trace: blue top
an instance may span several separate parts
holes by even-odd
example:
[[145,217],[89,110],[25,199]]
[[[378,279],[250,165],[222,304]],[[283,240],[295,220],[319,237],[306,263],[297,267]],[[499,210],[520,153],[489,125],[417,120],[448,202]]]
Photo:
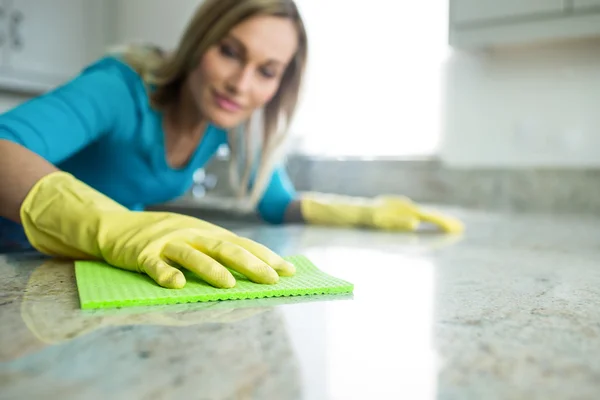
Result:
[[[162,114],[151,108],[145,85],[139,75],[125,63],[114,57],[106,57],[90,65],[72,80],[50,92],[25,102],[0,116],[0,139],[7,139],[20,144],[99,191],[132,210],[143,210],[145,206],[165,202],[183,195],[192,186],[194,172],[205,165],[222,145],[227,143],[226,131],[210,124],[203,138],[187,164],[183,168],[174,169],[167,164],[162,121]],[[275,170],[267,189],[258,205],[259,215],[268,222],[282,224],[285,210],[296,195],[292,184],[283,167]]]

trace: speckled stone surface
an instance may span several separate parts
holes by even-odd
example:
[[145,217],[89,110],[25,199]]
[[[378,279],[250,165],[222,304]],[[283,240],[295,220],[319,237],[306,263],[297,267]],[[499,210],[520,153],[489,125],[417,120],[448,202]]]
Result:
[[324,271],[355,283],[354,296],[259,300],[86,312],[79,310],[72,263],[45,259],[34,254],[0,255],[0,399],[182,399],[362,399],[598,399],[600,389],[600,218],[493,214],[456,210],[469,227],[463,238],[449,238],[431,234],[411,235],[295,226],[268,227],[246,222],[223,223],[232,230],[261,242],[284,254],[305,254]]

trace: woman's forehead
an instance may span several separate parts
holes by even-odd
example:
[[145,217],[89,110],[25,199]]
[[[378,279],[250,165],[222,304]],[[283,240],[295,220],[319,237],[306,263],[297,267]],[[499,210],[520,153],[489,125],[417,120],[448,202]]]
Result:
[[254,16],[240,23],[231,29],[228,36],[243,46],[247,57],[255,60],[274,61],[284,64],[289,62],[297,50],[298,44],[298,34],[297,29],[293,21],[287,18],[272,16]]

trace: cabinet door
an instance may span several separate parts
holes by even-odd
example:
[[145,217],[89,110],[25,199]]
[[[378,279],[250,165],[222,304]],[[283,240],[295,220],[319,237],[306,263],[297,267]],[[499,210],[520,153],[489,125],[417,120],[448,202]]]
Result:
[[145,42],[154,44],[167,49],[172,49],[176,46],[184,29],[203,0],[177,0],[173,1],[161,0],[118,0],[116,4],[117,10],[116,14],[117,38],[119,43],[140,42]]
[[466,23],[498,19],[518,17],[525,17],[540,14],[564,11],[564,0],[465,0],[451,0],[451,17],[453,23]]
[[54,0],[50,1],[30,0],[13,0],[8,17],[8,61],[10,69],[15,76],[25,78],[32,76],[46,77],[51,80],[69,77],[78,71],[82,65],[83,54],[85,50],[85,36],[84,0]]
[[575,10],[583,8],[598,7],[600,7],[600,0],[573,0],[573,6]]
[[8,14],[9,0],[0,0],[0,71],[6,67],[7,60],[8,54],[8,22]]

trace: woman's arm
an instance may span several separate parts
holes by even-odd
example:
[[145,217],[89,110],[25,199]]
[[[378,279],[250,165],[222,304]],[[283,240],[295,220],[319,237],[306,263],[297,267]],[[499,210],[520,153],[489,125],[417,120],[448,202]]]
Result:
[[19,210],[24,199],[36,182],[45,176],[56,171],[58,169],[43,158],[20,145],[7,140],[0,139],[0,182],[3,182],[0,186],[0,216],[11,220],[20,224],[20,219]]
[[284,219],[286,223],[298,224],[299,223],[303,224],[307,222],[306,221],[302,213],[301,204],[301,199],[296,199],[291,202],[286,209]]
[[135,110],[130,90],[117,66],[109,66],[90,70],[51,92],[25,102],[0,116],[0,196],[0,216],[20,223],[19,209],[26,195],[37,181],[58,169],[54,166],[67,158],[104,134],[119,127],[128,112],[132,116]]
[[298,223],[302,222],[300,207],[299,197],[290,178],[284,166],[279,166],[274,172],[261,200],[258,205],[258,214],[266,221],[274,224],[289,223]]
[[279,167],[275,172],[261,201],[258,208],[259,214],[268,222],[277,224],[282,223],[300,223],[312,225],[319,225],[353,227],[366,227],[394,231],[417,231],[422,223],[435,226],[441,231],[447,233],[461,233],[464,229],[462,222],[455,218],[429,210],[425,210],[404,196],[381,196],[374,199],[317,193],[312,193],[301,196],[297,194],[288,175],[283,167]]

